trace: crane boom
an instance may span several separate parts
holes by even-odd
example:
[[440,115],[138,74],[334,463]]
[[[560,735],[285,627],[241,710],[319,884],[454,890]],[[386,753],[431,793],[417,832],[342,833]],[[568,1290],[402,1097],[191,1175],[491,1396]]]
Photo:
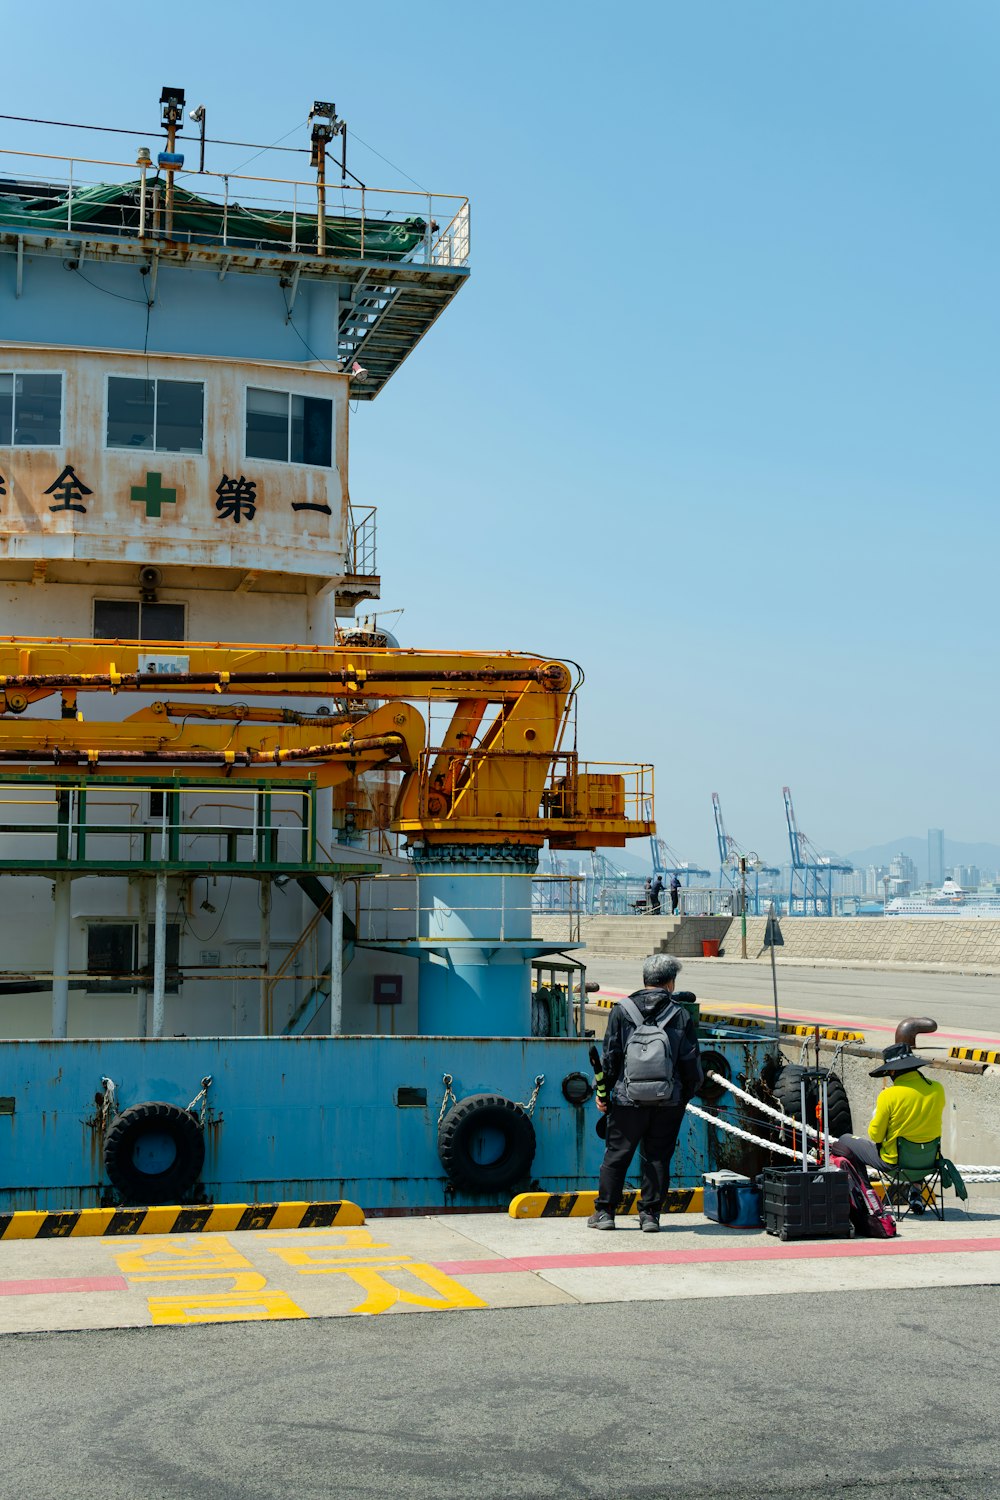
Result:
[[[521,844],[585,850],[651,834],[651,768],[590,767],[562,747],[575,690],[572,672],[564,663],[522,653],[427,652],[375,647],[49,639],[0,637],[0,763],[53,766],[95,778],[124,763],[174,776],[183,765],[216,766],[227,777],[247,776],[267,766],[278,776],[314,777],[318,785],[344,784],[362,770],[397,761],[403,777],[391,828],[422,844]],[[248,706],[261,697],[282,700],[318,697],[332,703],[334,712],[312,715]],[[101,701],[122,694],[136,696],[138,711],[123,720],[101,721]],[[427,722],[438,704],[451,705],[437,744],[413,704],[423,703]],[[162,702],[165,689],[173,696],[216,694],[212,706]],[[25,710],[54,700],[58,708],[45,718]],[[98,707],[93,718],[84,718],[83,703]]]

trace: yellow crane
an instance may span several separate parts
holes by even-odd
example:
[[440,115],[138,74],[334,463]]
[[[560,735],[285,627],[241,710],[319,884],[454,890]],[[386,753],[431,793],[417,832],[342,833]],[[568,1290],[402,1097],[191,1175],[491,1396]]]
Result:
[[[427,844],[514,842],[568,849],[616,845],[651,834],[652,767],[590,767],[564,745],[575,693],[571,670],[563,663],[521,653],[425,652],[398,649],[6,638],[0,639],[0,764],[78,769],[92,776],[134,768],[155,777],[189,768],[216,769],[228,779],[255,776],[312,778],[317,785],[344,788],[365,772],[390,764],[400,767],[402,779],[391,822],[392,830]],[[137,695],[143,705],[122,720],[87,719],[82,707],[92,695]],[[334,707],[321,715],[254,702],[260,698],[322,698]],[[40,717],[26,710],[57,698],[60,716]],[[436,744],[430,726],[445,706],[446,721]],[[215,703],[183,701],[189,695],[218,695]]]

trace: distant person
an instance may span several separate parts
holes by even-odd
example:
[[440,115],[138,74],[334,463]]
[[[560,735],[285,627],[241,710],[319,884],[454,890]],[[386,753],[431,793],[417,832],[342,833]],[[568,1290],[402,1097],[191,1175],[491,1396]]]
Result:
[[644,988],[617,1003],[612,1010],[604,1043],[602,1067],[607,1088],[607,1102],[597,1098],[597,1108],[608,1115],[605,1153],[594,1211],[587,1226],[600,1230],[613,1230],[625,1180],[637,1146],[641,1151],[640,1230],[657,1233],[661,1210],[670,1185],[669,1168],[686,1107],[704,1079],[695,1026],[691,1015],[672,998],[681,963],[671,955],[659,954],[647,958],[643,967]]
[[661,898],[664,887],[664,883],[661,875],[657,874],[652,884],[650,891],[650,910],[652,914],[660,914],[661,910]]
[[670,887],[671,915],[676,915],[679,906],[680,890],[680,883],[678,874],[675,871],[670,882]]
[[650,911],[652,907],[652,877],[646,877],[644,884],[644,896],[643,905],[646,912]]
[[[929,1060],[919,1057],[907,1043],[895,1043],[883,1049],[883,1063],[870,1073],[870,1077],[891,1079],[890,1084],[879,1094],[868,1130],[868,1139],[845,1134],[832,1143],[832,1153],[847,1157],[861,1167],[880,1171],[884,1165],[893,1166],[898,1162],[897,1140],[901,1137],[916,1143],[925,1143],[941,1138],[945,1093],[941,1083],[927,1079],[920,1070]],[[914,1192],[923,1207],[919,1189],[915,1188]]]

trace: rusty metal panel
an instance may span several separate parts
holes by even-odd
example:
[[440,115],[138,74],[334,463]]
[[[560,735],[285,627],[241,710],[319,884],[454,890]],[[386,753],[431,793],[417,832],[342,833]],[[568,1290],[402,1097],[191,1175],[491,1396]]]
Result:
[[[340,374],[257,362],[0,344],[0,372],[62,374],[62,443],[57,447],[16,446],[1,448],[0,560],[65,560],[236,568],[313,576],[340,576],[346,573],[350,526],[347,468],[348,378]],[[205,388],[203,454],[105,447],[108,376],[202,382]],[[333,454],[330,468],[250,458],[245,455],[245,393],[248,386],[328,399],[333,402]],[[60,478],[79,483],[73,493],[47,493]],[[238,516],[233,512],[231,484],[244,482]]]

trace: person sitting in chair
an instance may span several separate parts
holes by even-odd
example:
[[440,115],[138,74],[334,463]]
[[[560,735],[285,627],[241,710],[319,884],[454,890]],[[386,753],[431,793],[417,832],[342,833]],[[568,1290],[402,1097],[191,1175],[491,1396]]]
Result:
[[831,1144],[832,1153],[850,1158],[863,1170],[870,1167],[878,1171],[884,1166],[894,1167],[898,1161],[897,1139],[901,1138],[917,1143],[925,1143],[941,1138],[945,1093],[941,1083],[926,1078],[920,1070],[929,1061],[918,1056],[907,1043],[895,1043],[883,1049],[883,1063],[870,1073],[870,1077],[887,1078],[890,1082],[879,1095],[868,1131],[868,1140],[846,1134]]

